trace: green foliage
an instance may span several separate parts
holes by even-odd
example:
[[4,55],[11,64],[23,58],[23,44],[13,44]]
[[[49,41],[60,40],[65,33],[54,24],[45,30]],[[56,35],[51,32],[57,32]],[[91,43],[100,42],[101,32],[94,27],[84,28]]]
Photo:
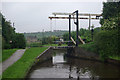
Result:
[[25,48],[26,46],[26,41],[23,34],[17,33],[16,33],[12,42],[11,45],[12,48]]
[[55,41],[59,39],[59,38],[55,36],[50,36],[52,37],[44,37],[42,38],[42,42],[43,46],[45,44],[52,44],[54,40]]
[[119,42],[120,36],[120,27],[119,29],[120,25],[120,2],[105,2],[107,3],[103,3],[103,12],[102,16],[104,17],[100,20],[101,25],[102,25],[101,29],[102,29],[100,33],[99,31],[98,35],[97,33],[94,39],[95,43],[98,47],[99,48],[98,53],[100,54],[101,58],[105,59],[111,56],[111,57],[114,56],[120,56],[119,49],[120,48],[119,44],[120,40]]
[[40,47],[42,48],[38,47],[33,47],[35,48],[30,48],[26,50],[22,57],[15,63],[11,66],[6,69],[3,73],[2,78],[5,80],[7,79],[5,78],[9,78],[14,79],[12,78],[17,79],[18,79],[18,80],[22,78],[26,78],[24,77],[26,76],[28,71],[29,71],[35,60],[38,55],[40,55],[40,53],[41,53],[47,49],[47,47]]
[[[91,31],[90,30],[81,28],[79,31],[79,34],[81,37],[86,43],[91,42],[92,38],[91,37]],[[67,41],[69,40],[69,33],[65,33],[63,36],[64,40]],[[98,27],[94,29],[93,35],[94,37],[94,34],[98,33],[98,32],[102,29]],[[76,32],[74,30],[72,33],[71,31],[71,35],[75,41],[76,39]],[[80,41],[79,40],[79,42],[80,42]]]
[[104,22],[101,28],[103,29],[101,30],[108,30],[117,29],[118,25],[118,18],[116,17],[114,18],[104,19]]
[[109,58],[117,60],[120,60],[120,56],[109,56]]
[[118,17],[118,13],[120,13],[120,2],[105,2],[107,3],[103,3],[103,11],[102,16],[103,14],[103,19],[107,19],[111,18]]
[[4,49],[6,50],[2,50],[2,62],[9,58],[16,50],[19,50],[17,49]]
[[[94,31],[94,42],[92,42],[79,46],[85,48],[86,50],[94,52],[99,54],[100,55],[102,60],[104,60],[108,58],[117,59],[115,60],[120,60],[120,47],[119,42],[120,44],[120,1],[119,3],[117,2],[113,3],[115,2],[111,3],[113,2],[109,2],[102,4],[104,5],[103,8],[103,15],[102,13],[103,19],[102,17],[100,24],[101,22],[102,27],[100,28],[95,28]],[[82,34],[83,34],[82,30],[81,33]],[[84,34],[85,36],[85,33]]]
[[[103,18],[101,20],[101,25],[102,23],[101,31],[100,29],[96,29],[96,31],[94,28],[94,34],[95,32],[94,40],[94,45],[90,43],[91,44],[86,44],[82,46],[84,48],[90,51],[98,53],[101,57],[103,61],[104,60],[108,58],[117,59],[115,58],[120,56],[120,52],[119,54],[120,51],[119,48],[120,50],[119,42],[120,44],[119,38],[120,40],[120,31],[119,33],[120,29],[119,27],[120,25],[120,17],[117,15],[120,15],[119,13],[116,12],[118,11],[113,12],[113,15],[112,12],[109,10],[112,10],[110,9],[114,7],[112,6],[116,7],[115,6],[117,7],[119,5],[112,5],[113,4],[117,4],[115,3],[104,3],[104,7],[105,5],[103,12],[103,16],[102,14]],[[115,8],[115,10],[118,9],[120,9],[120,8]],[[110,6],[111,5],[111,7],[107,7],[105,6]],[[97,30],[98,33],[96,33]],[[108,9],[105,8],[110,8]]]
[[0,14],[2,17],[2,39],[3,37],[2,41],[3,39],[3,44],[2,48],[5,49],[18,48],[25,48],[26,46],[26,42],[23,34],[20,34],[15,32],[15,27],[14,29],[11,25],[11,22],[5,20],[5,18],[1,15],[3,14]]
[[66,33],[63,35],[64,41],[68,41],[69,39],[69,33]]
[[40,32],[28,33],[24,33],[25,37],[31,36],[35,36],[39,39],[41,39],[45,37],[49,37],[54,36],[58,37],[61,36],[67,32],[69,31],[58,31],[50,32],[52,31],[47,31],[45,32]]
[[103,25],[105,21],[103,20],[108,19],[109,21],[109,18],[113,18],[117,17],[117,19],[120,15],[120,2],[105,2],[107,3],[103,3],[103,10],[102,17],[104,17],[100,20],[100,24]]
[[87,43],[91,41],[92,40],[91,35],[91,31],[86,29],[81,28],[79,32],[80,35],[83,40]]
[[89,42],[91,43],[82,44],[84,45],[79,45],[79,47],[81,47],[87,50],[88,51],[95,52],[93,53],[98,53],[98,49],[97,45],[93,42]]
[[95,42],[97,46],[98,44],[99,52],[101,55],[102,56],[106,57],[116,55],[120,55],[118,51],[119,51],[118,44],[118,30],[114,30],[110,31],[102,31],[98,33],[95,37]]

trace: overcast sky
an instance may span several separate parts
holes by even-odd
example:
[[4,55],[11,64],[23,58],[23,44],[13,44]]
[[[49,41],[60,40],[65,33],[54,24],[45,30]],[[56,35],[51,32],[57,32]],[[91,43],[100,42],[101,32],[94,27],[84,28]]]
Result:
[[[10,21],[15,23],[15,25],[16,31],[21,33],[26,32],[40,32],[44,29],[45,31],[49,31],[51,30],[50,23],[50,19],[49,21],[48,17],[53,15],[50,15],[54,12],[65,12],[70,13],[76,10],[79,10],[79,13],[98,13],[98,14],[102,13],[102,7],[103,7],[102,3],[103,1],[94,2],[96,1],[94,0],[91,2],[87,2],[87,0],[83,1],[85,2],[79,1],[77,2],[76,0],[73,2],[57,2],[54,0],[55,1],[47,2],[32,2],[28,1],[24,2],[7,2],[2,2],[2,12],[5,17],[8,20],[12,20]],[[52,30],[68,30],[68,20],[52,20]],[[79,20],[80,24],[80,28],[88,28],[88,20]],[[100,20],[92,20],[92,24],[96,27],[98,27],[100,26],[99,21]],[[76,25],[72,24],[72,30],[75,30],[75,26]],[[34,0],[30,0],[32,1]],[[48,0],[44,0],[46,1]],[[55,24],[56,22],[56,26]]]

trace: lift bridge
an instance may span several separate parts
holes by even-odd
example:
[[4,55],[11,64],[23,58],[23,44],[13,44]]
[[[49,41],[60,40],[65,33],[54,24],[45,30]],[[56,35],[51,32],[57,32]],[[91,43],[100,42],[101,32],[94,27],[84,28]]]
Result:
[[[86,44],[85,43],[79,35],[78,33],[79,29],[79,19],[88,19],[89,21],[89,29],[90,31],[91,19],[95,20],[99,20],[102,15],[103,14],[92,14],[82,13],[78,13],[78,10],[74,11],[76,12],[70,13],[51,13],[55,16],[49,17],[50,20],[55,19],[69,19],[69,43],[72,39],[72,41],[76,46],[77,48],[78,44],[78,41],[80,40],[78,40],[79,38],[82,43],[82,44]],[[71,19],[75,20],[74,21],[75,26],[76,24],[76,42],[71,36]],[[69,17],[57,17],[57,15],[65,15]],[[78,17],[80,16],[88,16],[86,17]],[[92,18],[93,17],[95,18]]]

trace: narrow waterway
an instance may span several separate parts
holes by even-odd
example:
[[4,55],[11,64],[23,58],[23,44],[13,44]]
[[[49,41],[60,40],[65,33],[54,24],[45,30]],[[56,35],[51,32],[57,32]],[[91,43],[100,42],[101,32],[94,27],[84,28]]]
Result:
[[65,52],[67,51],[55,50],[54,49],[52,59],[41,63],[36,64],[32,69],[28,75],[28,78],[37,78],[41,79],[46,78],[48,79],[53,78],[56,80],[67,78],[69,80],[75,79],[76,80],[85,80],[83,79],[92,80],[99,80],[103,79],[102,80],[107,78],[111,79],[112,78],[118,79],[119,78],[120,80],[120,68],[117,66],[112,65],[110,64],[106,64],[99,62],[92,61],[88,60],[84,60],[71,58],[66,57],[63,55],[67,53]]

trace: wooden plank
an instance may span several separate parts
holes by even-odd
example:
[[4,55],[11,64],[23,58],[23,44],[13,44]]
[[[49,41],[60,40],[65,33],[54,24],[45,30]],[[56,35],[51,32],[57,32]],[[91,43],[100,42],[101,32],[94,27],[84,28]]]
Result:
[[79,35],[78,37],[82,43],[82,44],[86,44],[85,43]]
[[[47,17],[50,19],[69,19],[69,17]],[[78,17],[78,19],[90,19],[99,20],[99,18],[88,18],[82,17]],[[71,17],[71,19],[77,19],[75,17]]]
[[72,37],[71,38],[72,42],[76,45],[76,43]]
[[55,42],[73,42],[71,41],[52,41]]
[[[84,13],[80,13],[77,15],[84,16],[90,16],[88,15],[95,16],[102,16],[102,14],[94,14]],[[72,15],[72,13],[51,13],[56,16],[57,15]]]

